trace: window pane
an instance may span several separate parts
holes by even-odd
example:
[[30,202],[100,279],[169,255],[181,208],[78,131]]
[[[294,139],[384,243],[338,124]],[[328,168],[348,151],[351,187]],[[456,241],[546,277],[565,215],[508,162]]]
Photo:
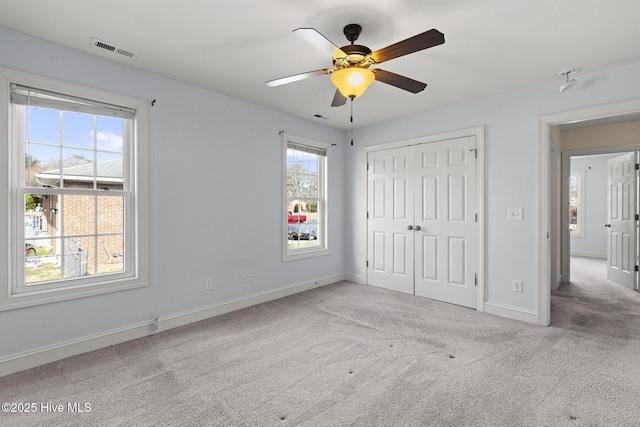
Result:
[[314,154],[307,153],[289,149],[287,162],[288,166],[287,171],[287,188],[288,196],[293,197],[318,197],[319,156]]
[[63,112],[63,145],[69,147],[76,147],[92,149],[94,148],[94,116],[88,114],[69,112]]
[[63,169],[62,171],[64,187],[71,188],[94,188],[94,182],[95,170],[93,162],[93,151],[82,150],[63,148]]
[[26,254],[25,263],[25,284],[30,285],[62,279],[62,270],[59,253],[61,239],[39,238],[37,239],[27,239],[25,247]]
[[60,176],[59,163],[60,155],[60,151],[59,147],[32,143],[25,143],[25,185],[38,187],[45,186],[59,186]]
[[312,176],[309,176],[307,181],[308,185],[308,196],[311,197],[319,197],[318,178],[317,174]]
[[67,238],[63,239],[63,258],[62,262],[64,278],[70,278],[81,277],[93,273],[95,264],[94,259],[95,247],[93,243],[96,240],[92,237],[88,238],[89,237],[75,238]]
[[27,141],[60,145],[60,111],[40,108],[26,107],[26,131],[25,136]]
[[95,226],[95,196],[89,196],[63,195],[62,204],[63,209],[62,212],[63,232],[65,236],[76,235],[87,235],[96,233]]
[[103,234],[124,233],[124,197],[120,196],[98,196],[98,233]]
[[37,234],[46,233],[47,229],[47,223],[46,214],[42,205],[43,197],[39,195],[31,194],[25,194],[25,204],[24,208],[25,216],[25,236],[28,238],[33,237]]
[[115,189],[119,190],[123,189],[123,168],[124,156],[120,154],[97,152],[98,159],[97,166],[97,184],[98,188],[102,188]]
[[109,236],[101,236],[100,247],[98,253],[98,267],[97,272],[100,274],[124,271],[124,237],[121,235],[113,235]]
[[305,199],[301,200],[296,200],[290,203],[290,212],[293,212],[289,217],[288,232],[289,248],[293,249],[309,247],[316,247],[320,245],[319,239],[321,225],[318,208],[319,204],[318,200],[310,199]]
[[101,116],[97,116],[97,124],[96,141],[98,150],[115,152],[120,153],[124,153],[123,136],[124,119]]

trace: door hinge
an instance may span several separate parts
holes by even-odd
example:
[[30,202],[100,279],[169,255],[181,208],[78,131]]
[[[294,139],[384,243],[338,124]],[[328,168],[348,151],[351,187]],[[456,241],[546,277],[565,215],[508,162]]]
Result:
[[369,212],[367,212],[366,217],[368,220],[369,218]]
[[367,259],[366,264],[367,269],[369,266],[369,262]]
[[475,273],[474,282],[474,286],[478,286],[478,280],[477,273]]
[[478,222],[478,215],[476,212],[475,217],[475,222]]
[[639,271],[639,267],[637,264],[634,269],[637,273]]
[[369,163],[367,163],[367,172],[369,169]]
[[640,164],[636,163],[638,164],[635,164],[635,170],[640,170]]
[[640,218],[640,216],[637,214],[635,214],[635,219],[637,222]]
[[478,156],[478,149],[475,148],[473,149],[468,150],[474,152],[474,156],[477,160]]

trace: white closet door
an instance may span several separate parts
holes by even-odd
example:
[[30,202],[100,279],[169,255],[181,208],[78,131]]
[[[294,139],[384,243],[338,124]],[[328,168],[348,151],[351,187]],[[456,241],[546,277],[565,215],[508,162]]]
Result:
[[372,285],[469,307],[476,307],[475,273],[477,228],[475,213],[475,136],[368,153],[368,283]]
[[403,148],[369,153],[368,192],[368,284],[414,295],[414,231],[407,228],[412,225],[414,213],[414,193],[411,166],[410,151]]
[[420,228],[416,233],[415,255],[416,259],[415,278],[415,294],[420,296],[469,307],[476,307],[475,271],[477,229],[475,199],[475,137],[467,137],[416,146],[415,161],[416,200],[415,205],[415,226]]

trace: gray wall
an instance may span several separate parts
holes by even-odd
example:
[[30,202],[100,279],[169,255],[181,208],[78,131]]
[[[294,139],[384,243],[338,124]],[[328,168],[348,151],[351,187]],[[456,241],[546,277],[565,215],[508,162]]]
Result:
[[[640,97],[640,62],[632,65],[607,70],[594,74],[584,73],[575,77],[579,84],[563,94],[558,91],[559,82],[522,90],[359,129],[355,132],[355,146],[346,150],[348,158],[347,229],[353,233],[346,246],[348,272],[356,277],[364,278],[366,273],[366,218],[366,158],[364,148],[383,143],[485,125],[485,204],[486,214],[483,219],[485,226],[485,301],[498,306],[537,312],[538,281],[548,278],[539,278],[537,268],[538,262],[537,233],[538,158],[539,154],[538,117],[545,115],[627,100]],[[524,208],[524,221],[507,221],[507,211],[509,207]],[[524,280],[524,292],[515,294],[512,290],[513,279]],[[428,87],[423,96],[428,103]]]
[[[0,66],[15,69],[148,100],[157,99],[155,106],[150,108],[149,160],[151,287],[14,310],[0,312],[0,358],[148,321],[158,316],[166,316],[295,284],[344,273],[344,179],[344,132],[309,121],[254,105],[109,61],[0,29]],[[282,150],[280,130],[330,143],[337,143],[332,170],[331,255],[314,259],[282,263],[281,256],[283,202],[282,187]],[[204,280],[208,277],[214,278],[214,292],[204,292]],[[253,281],[247,284],[245,277],[246,270],[253,270]]]
[[585,199],[584,203],[585,215],[585,221],[584,237],[571,237],[570,242],[571,255],[606,258],[607,250],[607,237],[604,225],[607,221],[607,161],[611,158],[621,155],[618,153],[609,155],[571,157],[571,170],[584,170],[585,176]]

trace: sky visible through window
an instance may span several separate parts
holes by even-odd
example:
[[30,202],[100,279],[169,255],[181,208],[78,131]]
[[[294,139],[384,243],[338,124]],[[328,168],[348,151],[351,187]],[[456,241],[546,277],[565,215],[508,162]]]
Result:
[[[62,141],[64,159],[77,155],[92,161],[104,161],[122,157],[123,150],[123,120],[118,118],[71,112],[41,108],[27,107],[27,116],[25,134],[26,141],[31,143],[26,153],[42,165],[60,160],[60,146]],[[95,160],[93,155],[95,149],[99,152]]]

